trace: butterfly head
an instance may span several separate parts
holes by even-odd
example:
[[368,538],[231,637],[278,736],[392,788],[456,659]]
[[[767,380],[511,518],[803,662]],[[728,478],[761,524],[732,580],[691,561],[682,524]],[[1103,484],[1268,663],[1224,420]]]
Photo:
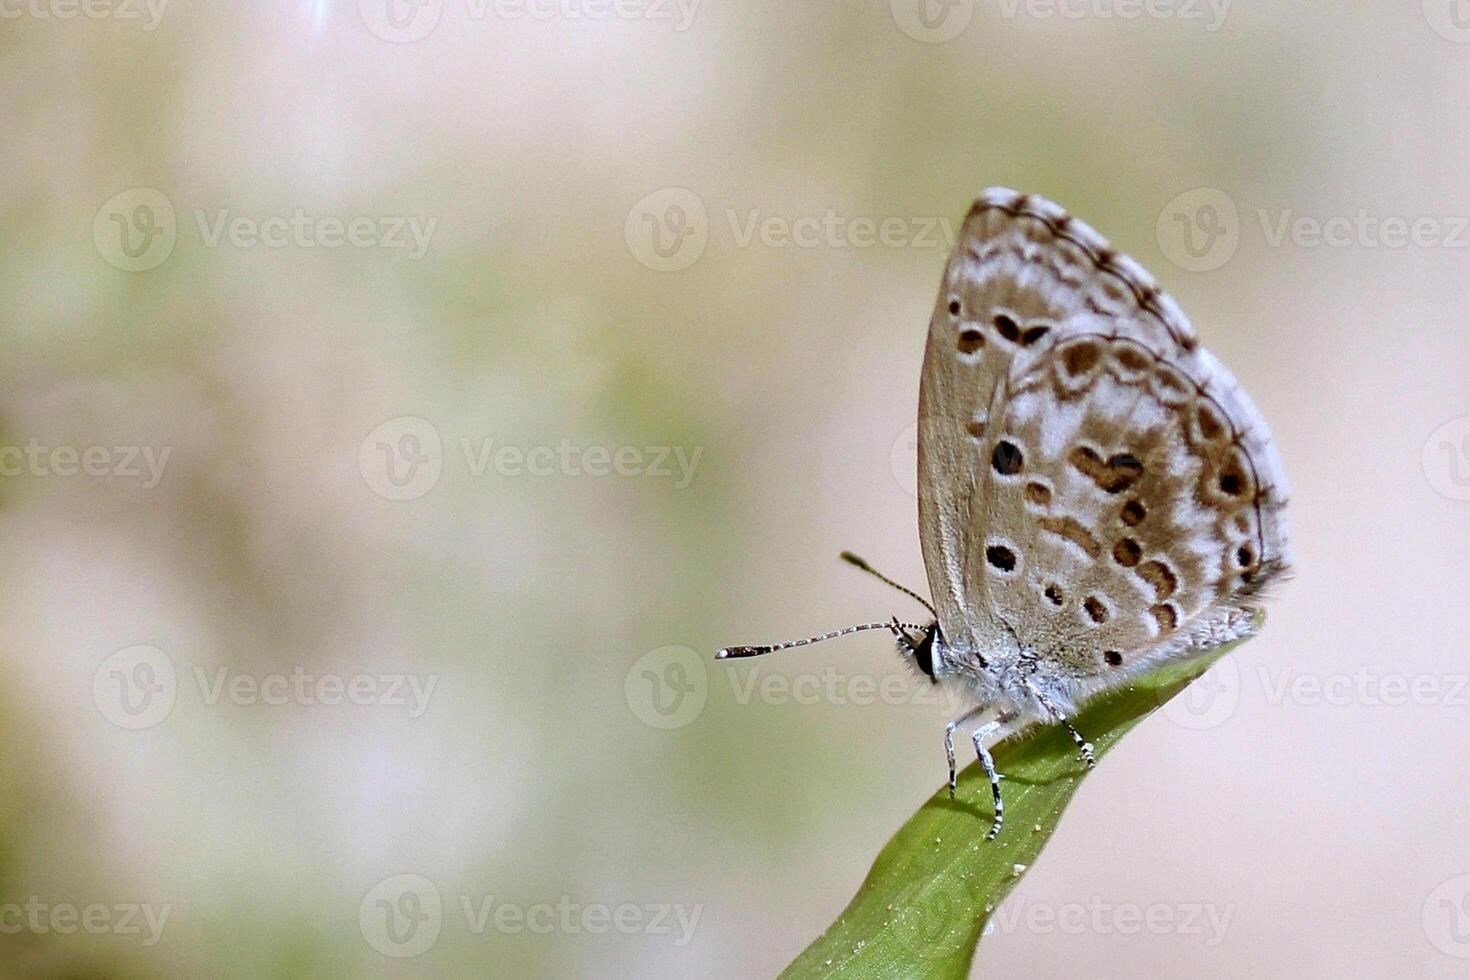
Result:
[[897,630],[897,644],[900,654],[935,684],[947,671],[943,656],[943,642],[937,621],[923,628],[922,634],[916,636],[905,630]]

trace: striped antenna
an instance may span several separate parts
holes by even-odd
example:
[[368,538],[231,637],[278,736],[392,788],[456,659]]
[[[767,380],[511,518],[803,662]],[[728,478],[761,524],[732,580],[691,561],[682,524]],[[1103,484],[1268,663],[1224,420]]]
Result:
[[840,556],[843,560],[872,575],[883,582],[917,601],[937,617],[937,612],[931,603],[916,592],[901,585],[878,572],[863,559],[849,551],[843,551]]
[[803,646],[867,630],[882,629],[893,631],[900,629],[923,633],[926,627],[913,624],[890,622],[881,622],[858,625],[807,638],[778,644],[753,646],[735,646],[722,649],[715,654],[717,660],[736,659],[755,657],[791,648]]

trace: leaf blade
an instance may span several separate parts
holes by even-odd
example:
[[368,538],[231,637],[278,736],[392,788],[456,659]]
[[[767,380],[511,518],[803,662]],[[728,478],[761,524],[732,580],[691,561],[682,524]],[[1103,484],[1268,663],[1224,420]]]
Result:
[[[1053,833],[1086,773],[1075,747],[1060,726],[1046,726],[1032,737],[1009,739],[992,749],[998,769],[1004,774],[1007,824],[996,841],[983,840],[992,815],[988,782],[977,763],[961,772],[956,798],[950,801],[946,785],[923,804],[880,852],[858,892],[838,919],[782,972],[782,979],[908,977],[965,978],[989,917],[1029,869]],[[1258,615],[1251,634],[1200,657],[1163,667],[1085,708],[1074,723],[1093,742],[1099,762],[1128,732],[1208,670],[1216,661],[1258,633],[1264,618]]]

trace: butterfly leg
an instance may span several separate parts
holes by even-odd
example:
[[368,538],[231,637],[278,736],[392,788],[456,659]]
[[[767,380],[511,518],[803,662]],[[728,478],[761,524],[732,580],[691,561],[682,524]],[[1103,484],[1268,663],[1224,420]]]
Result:
[[994,815],[992,825],[986,836],[986,840],[993,840],[998,836],[1003,824],[1003,813],[1004,807],[1000,782],[1001,777],[995,767],[993,758],[984,743],[985,739],[1002,728],[1005,722],[999,718],[986,723],[975,730],[972,736],[972,741],[981,764],[990,782],[994,805]]
[[948,762],[949,782],[949,795],[951,799],[955,798],[957,787],[957,775],[956,758],[954,748],[954,733],[962,725],[983,714],[987,709],[983,707],[979,707],[952,721],[946,726],[945,737],[945,748]]
[[1028,682],[1027,686],[1031,692],[1056,722],[1064,728],[1077,746],[1080,756],[1088,769],[1094,768],[1096,763],[1093,745],[1082,736],[1056,704],[1036,687]]

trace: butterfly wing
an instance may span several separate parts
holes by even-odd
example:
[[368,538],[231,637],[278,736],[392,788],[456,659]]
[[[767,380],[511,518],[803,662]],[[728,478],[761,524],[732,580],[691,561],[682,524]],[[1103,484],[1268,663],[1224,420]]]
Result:
[[1238,608],[1287,567],[1286,485],[1265,424],[1228,372],[1201,346],[1184,315],[1137,263],[1114,252],[1100,235],[1047,200],[994,189],[977,200],[951,257],[930,328],[920,389],[919,490],[921,541],[941,627],[952,645],[984,652],[1009,638],[1075,677],[1100,675],[1123,665],[1143,667],[1161,652],[1199,642],[1222,612]]

